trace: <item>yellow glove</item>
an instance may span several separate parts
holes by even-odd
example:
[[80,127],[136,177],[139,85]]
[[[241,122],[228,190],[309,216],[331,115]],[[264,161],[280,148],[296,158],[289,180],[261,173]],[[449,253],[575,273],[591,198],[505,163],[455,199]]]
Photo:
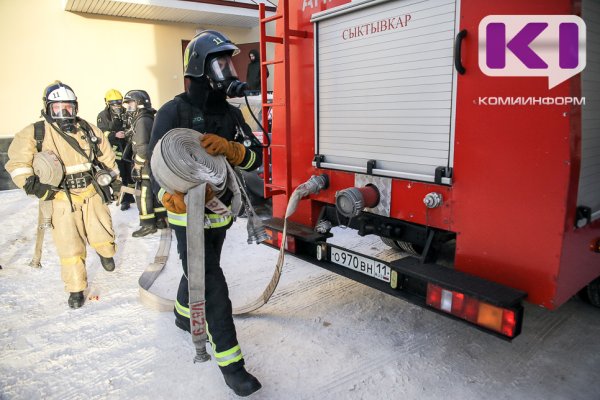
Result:
[[201,144],[210,155],[224,155],[231,164],[235,166],[239,165],[243,160],[245,155],[246,149],[242,144],[234,141],[229,141],[226,139],[215,134],[208,133],[203,135],[201,138]]
[[[184,199],[184,194],[180,192],[176,191],[172,194],[165,192],[161,200],[162,203],[168,211],[175,213],[180,214],[186,213],[187,209]],[[212,200],[215,196],[215,195],[210,185],[207,185],[205,192],[205,202]]]
[[187,210],[186,205],[184,199],[184,194],[175,190],[175,194],[165,193],[161,200],[162,203],[168,211],[179,214],[184,214]]

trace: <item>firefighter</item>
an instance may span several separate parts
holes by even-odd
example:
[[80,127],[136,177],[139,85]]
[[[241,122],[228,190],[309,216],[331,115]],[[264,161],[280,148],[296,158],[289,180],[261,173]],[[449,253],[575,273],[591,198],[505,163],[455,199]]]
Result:
[[138,205],[141,227],[131,235],[135,237],[142,237],[167,227],[166,220],[166,209],[159,204],[151,188],[149,169],[148,145],[156,111],[151,106],[151,101],[147,92],[143,90],[132,90],[126,93],[123,103],[125,110],[131,121],[131,128],[133,132],[131,139],[133,152],[133,168],[131,174],[132,178],[140,187],[140,195],[136,199]]
[[[111,200],[110,185],[113,198],[118,195],[121,184],[114,154],[108,141],[99,129],[77,116],[78,105],[75,93],[68,85],[55,81],[44,89],[42,116],[46,119],[29,125],[16,134],[8,150],[9,160],[5,166],[17,186],[24,189],[27,194],[36,196],[42,200],[52,200],[52,234],[61,263],[61,275],[65,285],[65,290],[69,292],[68,305],[72,308],[80,308],[84,302],[83,292],[87,285],[86,258],[86,241],[98,254],[105,271],[114,271],[115,238],[111,217],[107,204]],[[33,173],[33,159],[37,152],[52,151],[60,161],[59,172],[66,174],[59,187],[53,187],[40,181],[39,177]]]
[[[106,108],[97,115],[97,125],[108,139],[112,147],[116,157],[116,161],[118,166],[123,184],[128,185],[133,183],[130,176],[130,164],[126,159],[124,152],[127,147],[127,141],[125,130],[128,128],[124,126],[123,119],[122,95],[117,89],[109,89],[106,93],[104,97]],[[134,201],[133,194],[124,193],[121,203],[121,210],[126,210],[130,208],[130,204]]]
[[[196,35],[186,48],[184,55],[185,92],[177,96],[159,109],[155,120],[150,143],[150,154],[157,141],[173,128],[191,128],[203,133],[201,144],[212,155],[223,154],[231,164],[245,170],[255,170],[262,162],[261,151],[257,146],[245,147],[242,143],[247,135],[252,135],[250,127],[246,124],[240,111],[226,102],[226,91],[233,95],[240,95],[246,84],[238,81],[230,58],[240,50],[218,31],[204,31]],[[237,338],[228,291],[227,283],[220,265],[220,257],[227,230],[232,225],[232,217],[214,214],[206,208],[206,221],[197,221],[205,226],[205,270],[206,326],[215,357],[226,383],[237,395],[246,396],[262,388],[260,382],[245,370],[243,357]],[[179,284],[174,312],[176,327],[190,332],[190,317],[187,272],[186,207],[182,193],[169,194],[154,182],[153,188],[167,209],[169,225],[174,229],[177,240],[177,247],[184,273]],[[228,189],[219,199],[226,205],[230,206],[233,195]],[[210,190],[207,194],[207,202],[214,195]]]

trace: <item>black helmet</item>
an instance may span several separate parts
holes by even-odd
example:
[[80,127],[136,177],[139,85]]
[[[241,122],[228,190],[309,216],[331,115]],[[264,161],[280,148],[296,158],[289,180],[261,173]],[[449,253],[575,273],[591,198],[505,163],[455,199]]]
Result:
[[123,106],[127,112],[134,112],[141,109],[145,109],[152,110],[150,98],[148,94],[145,90],[131,90],[126,93],[123,99]]
[[219,32],[211,30],[206,30],[197,34],[188,44],[184,53],[184,76],[197,78],[202,77],[205,73],[205,64],[209,55],[217,53],[224,53],[231,56],[238,54],[240,52],[239,48],[232,43],[226,36]]

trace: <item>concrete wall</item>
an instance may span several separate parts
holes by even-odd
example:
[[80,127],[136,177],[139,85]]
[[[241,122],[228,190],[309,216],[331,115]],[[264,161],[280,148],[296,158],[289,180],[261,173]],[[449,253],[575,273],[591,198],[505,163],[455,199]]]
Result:
[[[10,137],[28,124],[37,120],[41,110],[43,89],[54,80],[61,80],[73,88],[79,100],[79,115],[90,122],[95,124],[97,114],[104,108],[103,94],[112,87],[124,93],[132,89],[143,89],[149,92],[155,109],[183,90],[181,41],[192,39],[199,27],[191,24],[159,23],[149,21],[79,14],[64,11],[62,0],[22,0],[16,1],[0,0],[0,52],[2,59],[0,66],[0,137]],[[236,43],[258,42],[259,38],[258,27],[250,29],[234,28],[202,25],[204,29],[216,29],[226,34]]]

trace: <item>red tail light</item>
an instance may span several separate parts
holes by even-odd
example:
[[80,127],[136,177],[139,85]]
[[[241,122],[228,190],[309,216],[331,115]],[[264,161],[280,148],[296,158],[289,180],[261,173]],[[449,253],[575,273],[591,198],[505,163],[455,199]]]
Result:
[[518,321],[515,311],[511,309],[503,308],[487,303],[462,293],[446,289],[428,282],[426,302],[430,306],[480,326],[494,331],[511,338],[515,336]]
[[[275,230],[271,228],[264,228],[269,238],[263,242],[269,244],[275,247],[280,247],[282,240],[282,236],[283,238],[282,232]],[[285,246],[285,250],[292,253],[296,253],[296,240],[294,236],[287,235],[286,245]]]
[[[285,243],[285,250],[292,253],[296,253],[296,242],[295,237],[288,235],[287,234],[287,239]],[[278,245],[280,246],[282,242],[283,236],[282,232],[277,232],[278,241]]]

